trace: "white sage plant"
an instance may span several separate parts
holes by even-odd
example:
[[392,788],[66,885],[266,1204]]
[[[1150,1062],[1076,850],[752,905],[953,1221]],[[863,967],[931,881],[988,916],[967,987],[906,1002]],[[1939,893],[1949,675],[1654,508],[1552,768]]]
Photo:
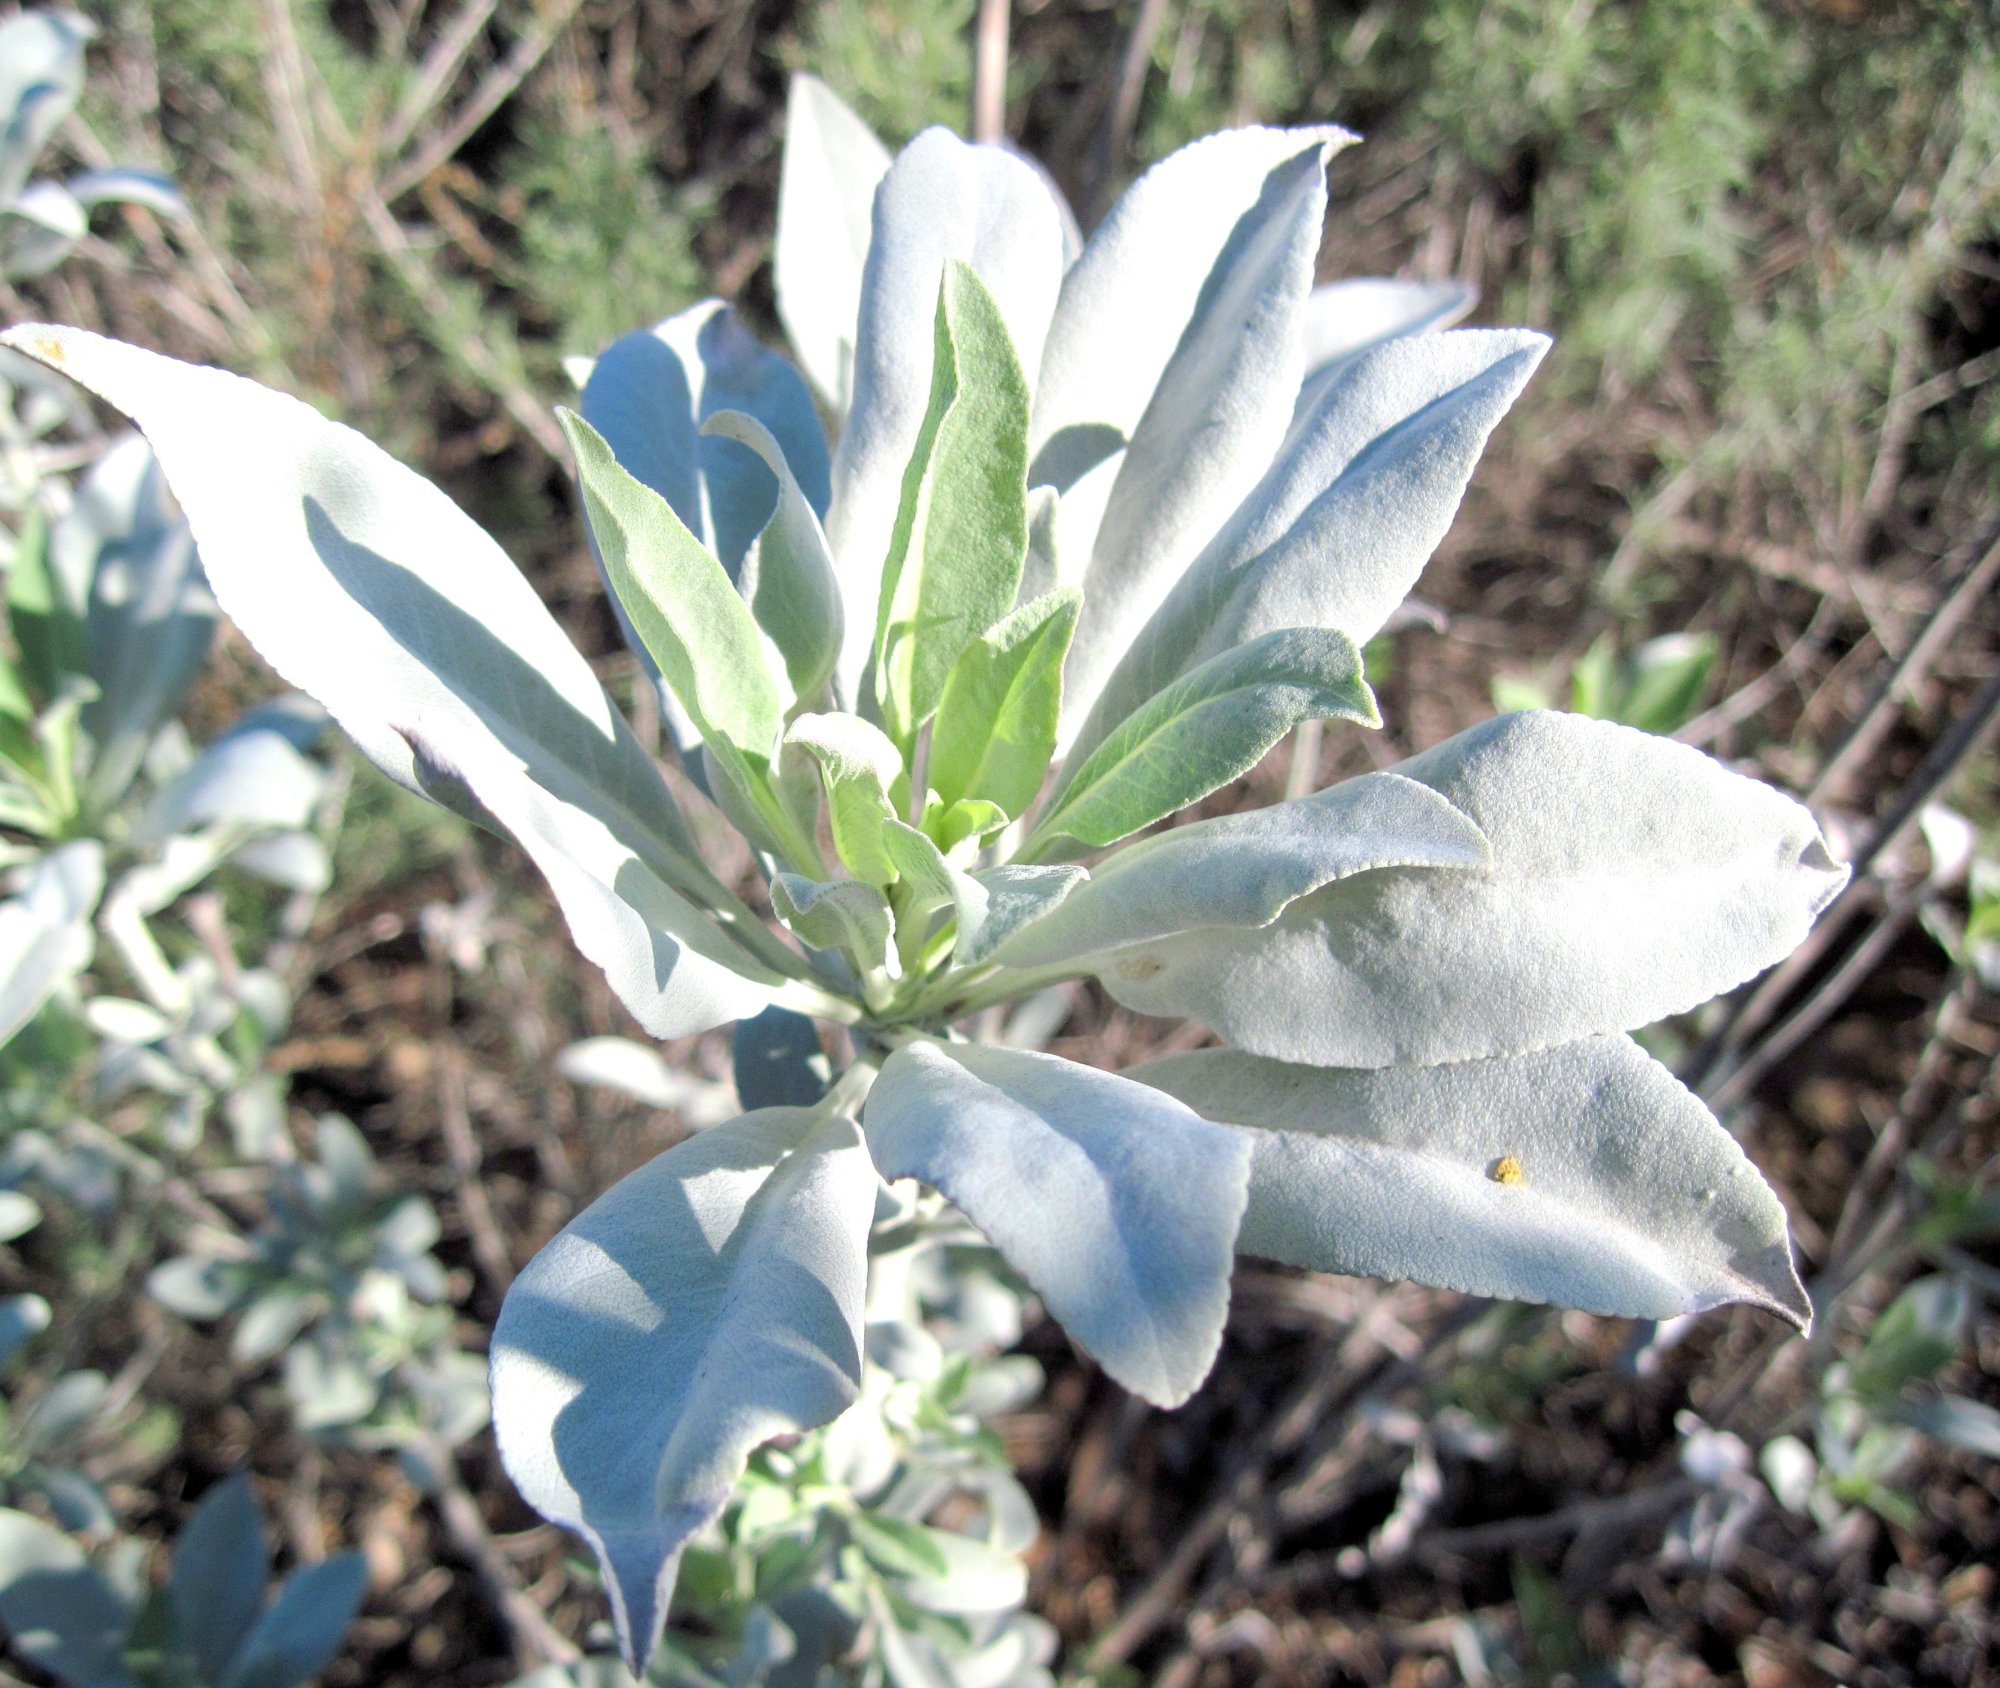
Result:
[[[594,547],[632,635],[658,674],[686,764],[767,865],[771,924],[701,862],[662,774],[501,549],[427,482],[292,398],[70,328],[21,327],[5,338],[127,412],[154,441],[225,611],[394,778],[515,839],[543,872],[577,940],[651,1036],[676,1039],[733,1020],[834,1022],[846,1065],[830,1085],[771,1082],[781,1101],[690,1137],[618,1183],[546,1245],[507,1295],[492,1347],[500,1451],[526,1498],[595,1548],[632,1668],[654,1648],[686,1543],[725,1507],[755,1448],[836,1419],[862,1392],[872,1241],[938,1209],[884,1191],[909,1179],[948,1199],[1115,1380],[1162,1407],[1186,1400],[1217,1356],[1236,1254],[1651,1319],[1744,1300],[1805,1323],[1781,1205],[1719,1122],[1626,1033],[1728,990],[1790,952],[1846,877],[1803,806],[1689,748],[1606,722],[1538,711],[1492,719],[1405,762],[1272,807],[1145,831],[1243,774],[1300,722],[1379,723],[1360,660],[1444,533],[1484,443],[1547,347],[1535,332],[1430,330],[1464,306],[1463,290],[1370,283],[1314,288],[1328,157],[1353,138],[1337,128],[1231,130],[1190,145],[1144,174],[1085,242],[1043,172],[1014,153],[928,130],[893,157],[820,84],[800,78],[791,97],[775,268],[779,309],[839,438],[829,450],[813,388],[715,300],[618,341],[595,362],[568,430]],[[969,1036],[988,1010],[1085,977],[1133,1011],[1203,1021],[1224,1043],[1115,1074]]]

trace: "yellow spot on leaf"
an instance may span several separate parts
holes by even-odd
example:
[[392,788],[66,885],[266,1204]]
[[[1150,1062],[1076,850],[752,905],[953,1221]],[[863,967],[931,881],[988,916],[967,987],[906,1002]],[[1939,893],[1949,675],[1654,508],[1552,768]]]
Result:
[[1492,1181],[1505,1185],[1517,1185],[1525,1182],[1525,1172],[1520,1160],[1511,1154],[1496,1159],[1487,1172]]

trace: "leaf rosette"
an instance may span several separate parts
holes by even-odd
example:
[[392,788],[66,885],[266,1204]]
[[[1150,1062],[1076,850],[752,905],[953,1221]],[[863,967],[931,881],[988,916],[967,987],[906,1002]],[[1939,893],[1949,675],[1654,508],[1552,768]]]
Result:
[[[1303,721],[1379,722],[1359,653],[1408,592],[1454,515],[1482,448],[1547,349],[1535,332],[1448,329],[1471,296],[1448,285],[1313,282],[1336,129],[1241,129],[1200,140],[1146,172],[1083,243],[1044,174],[1011,152],[928,130],[893,158],[822,85],[800,77],[792,93],[776,253],[776,294],[806,377],[713,300],[609,347],[566,417],[593,547],[692,778],[749,838],[767,871],[769,916],[705,867],[664,777],[500,548],[424,480],[290,398],[71,329],[18,328],[6,343],[76,377],[145,429],[191,522],[217,598],[278,671],[318,699],[385,773],[515,839],[544,874],[577,940],[649,1033],[682,1037],[735,1019],[747,1114],[675,1146],[601,1197],[523,1271],[494,1332],[495,1424],[527,1499],[592,1542],[634,1667],[659,1635],[683,1545],[721,1508],[757,1445],[837,1416],[860,1390],[871,1217],[880,1180],[915,1178],[954,1203],[1110,1375],[1163,1406],[1199,1387],[1220,1345],[1235,1254],[1655,1319],[1744,1300],[1805,1323],[1781,1205],[1718,1120],[1626,1034],[1735,986],[1790,953],[1846,878],[1803,806],[1689,748],[1598,721],[1539,711],[1497,718],[1402,763],[1266,809],[1153,828],[1244,773]],[[968,1040],[979,1011],[1085,976],[1137,1012],[1201,1020],[1225,1043],[1116,1074]],[[826,1089],[812,1017],[844,1026],[854,1064]]]

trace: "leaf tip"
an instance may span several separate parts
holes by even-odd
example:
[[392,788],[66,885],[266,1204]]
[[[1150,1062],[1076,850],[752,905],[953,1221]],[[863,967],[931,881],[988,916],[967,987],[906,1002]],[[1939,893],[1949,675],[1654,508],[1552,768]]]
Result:
[[72,331],[51,324],[31,323],[14,327],[0,334],[0,343],[55,369],[66,369],[69,355],[69,341]]

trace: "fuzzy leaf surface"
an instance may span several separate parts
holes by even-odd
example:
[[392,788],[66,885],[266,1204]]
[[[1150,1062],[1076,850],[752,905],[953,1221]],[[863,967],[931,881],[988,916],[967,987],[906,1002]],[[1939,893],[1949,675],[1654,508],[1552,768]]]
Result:
[[788,89],[773,268],[778,314],[806,372],[837,417],[848,410],[854,374],[855,340],[876,190],[891,164],[890,154],[864,122],[817,77],[795,72]]
[[1127,1075],[1163,1089],[1209,1119],[1247,1127],[1255,1149],[1239,1251],[1310,1269],[1415,1281],[1467,1293],[1553,1303],[1604,1315],[1664,1319],[1746,1300],[1804,1327],[1812,1309],[1793,1269],[1782,1205],[1727,1131],[1667,1070],[1627,1037],[1612,1035],[1524,1055],[1419,1067],[1360,1070],[1295,1065],[1228,1050],[1204,1050],[1147,1063]]
[[[1037,368],[1065,260],[1063,212],[1037,169],[1001,148],[968,145],[939,127],[918,135],[897,157],[877,190],[858,321],[852,406],[835,455],[828,533],[841,573],[842,597],[851,610],[864,612],[880,603],[882,574],[900,509],[905,473],[922,430],[932,386],[936,307],[947,261],[969,264],[997,306],[1021,370]],[[862,612],[848,617],[841,671],[844,696],[856,700],[876,631]]]
[[1547,349],[1546,337],[1521,331],[1460,331],[1420,339],[1394,338],[1337,369],[1323,398],[1132,641],[1102,690],[1071,754],[1085,753],[1177,676],[1231,648],[1283,627],[1333,627],[1363,645],[1407,595],[1451,522],[1489,434],[1516,398]]
[[868,1099],[865,1121],[870,1148],[884,1177],[915,1177],[939,1190],[965,1213],[1044,1300],[1050,1311],[1116,1380],[1159,1406],[1179,1405],[1201,1383],[1215,1357],[1226,1316],[1233,1246],[1245,1199],[1250,1149],[1248,1138],[1211,1123],[1153,1090],[1055,1057],[974,1045],[940,1046],[918,1042],[900,1049],[885,1063]]
[[1602,721],[1531,711],[1492,720],[1399,765],[1396,773],[1432,788],[1476,824],[1492,849],[1490,867],[1384,869],[1343,879],[1290,903],[1272,923],[1252,930],[1212,928],[1133,945],[1104,958],[1097,970],[1110,994],[1136,1011],[1199,1018],[1236,1046],[1277,1058],[1331,1066],[1418,1065],[1524,1052],[1638,1026],[1691,1008],[1788,955],[1846,879],[1803,805],[1686,747]]
[[994,958],[1007,965],[1044,966],[1104,954],[1152,939],[1207,927],[1261,928],[1295,900],[1342,878],[1390,867],[1483,868],[1491,856],[1478,825],[1435,791],[1392,771],[1357,776],[1306,798],[1181,825],[1123,848],[1096,866],[1089,879],[1034,925],[1000,945]]
[[1060,710],[1062,665],[1082,599],[1076,588],[1062,588],[1021,606],[965,647],[946,680],[931,739],[927,781],[947,805],[966,798],[986,799],[1011,816],[1023,814],[1039,794],[1054,752]]
[[506,1297],[493,1337],[495,1424],[503,1460],[525,1497],[548,1518],[584,1535],[600,1558],[627,1664],[642,1667],[661,1631],[682,1547],[725,1503],[753,1450],[773,1437],[825,1424],[852,1403],[858,1392],[867,1235],[879,1183],[853,1122],[768,1109],[713,1128],[669,1150],[621,1181],[564,1229],[524,1270]]
[[615,832],[636,854],[685,889],[713,887],[657,769],[611,705],[588,666],[499,547],[437,489],[353,432],[295,400],[224,372],[188,365],[77,330],[28,325],[8,332],[5,343],[71,376],[134,419],[148,436],[195,536],[211,586],[223,608],[279,673],[320,702],[376,765],[400,784],[421,791],[403,728],[427,712],[446,714],[516,758],[557,804]]
[[931,398],[907,472],[883,576],[876,634],[874,692],[890,737],[905,745],[936,709],[948,676],[964,650],[1008,613],[1019,587],[1027,549],[1026,462],[1028,390],[997,304],[969,265],[947,261],[937,303]]
[[1106,846],[1193,802],[1254,766],[1278,739],[1303,720],[1332,718],[1379,726],[1374,699],[1363,678],[1360,651],[1346,635],[1325,628],[1280,629],[1220,655],[1165,688],[1127,718],[1063,778],[1035,827],[1035,841],[1071,838],[1086,846]]

